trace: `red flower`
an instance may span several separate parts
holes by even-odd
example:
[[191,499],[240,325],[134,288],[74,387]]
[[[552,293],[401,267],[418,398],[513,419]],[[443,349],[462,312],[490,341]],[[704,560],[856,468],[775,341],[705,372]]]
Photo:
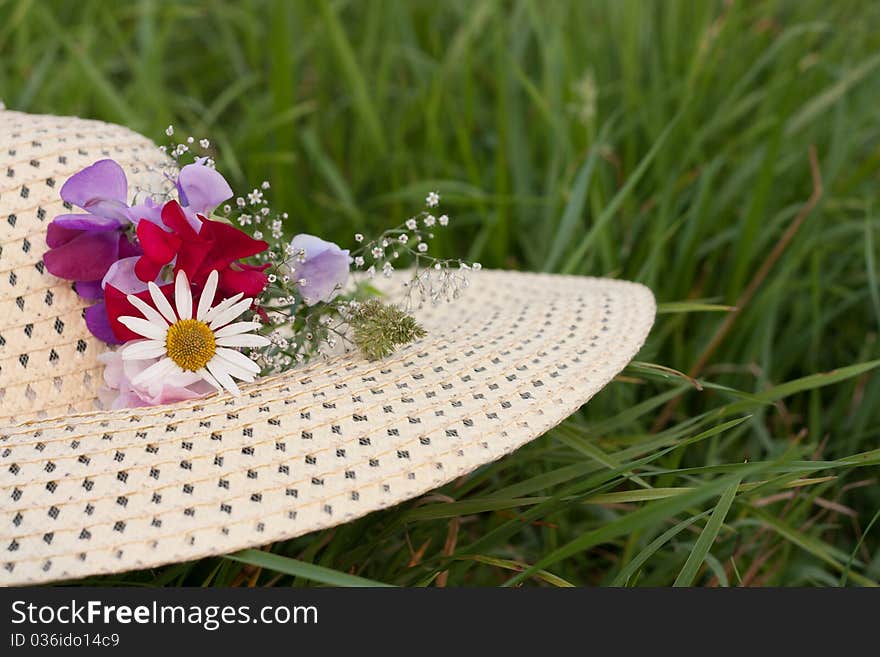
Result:
[[253,265],[237,262],[219,272],[218,291],[224,299],[242,291],[245,297],[257,297],[268,284],[268,279],[264,271],[271,265],[267,263],[262,265]]
[[175,201],[170,201],[163,206],[161,213],[162,221],[171,231],[167,231],[149,221],[143,220],[138,223],[137,232],[144,254],[136,264],[135,273],[143,281],[153,281],[162,269],[176,257],[174,272],[183,270],[192,284],[201,289],[211,270],[217,270],[220,275],[218,290],[223,298],[242,292],[247,296],[256,296],[264,289],[268,281],[263,271],[269,266],[252,266],[237,261],[257,254],[267,249],[268,245],[265,241],[255,240],[242,231],[226,223],[210,220],[200,215],[201,225],[198,232],[192,227],[180,205]]
[[[130,340],[139,340],[144,338],[129,329],[117,320],[121,316],[141,317],[142,313],[129,302],[125,293],[107,283],[104,290],[107,314],[112,332],[120,342],[126,342]],[[174,308],[174,283],[168,283],[159,288]],[[150,306],[154,306],[149,289],[133,295],[144,301]],[[194,298],[194,303],[199,303]]]

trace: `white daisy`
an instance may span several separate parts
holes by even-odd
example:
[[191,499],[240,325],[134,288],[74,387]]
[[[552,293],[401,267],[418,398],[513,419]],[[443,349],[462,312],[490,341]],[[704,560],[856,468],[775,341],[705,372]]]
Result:
[[251,307],[253,300],[240,293],[211,307],[219,278],[217,270],[210,273],[195,311],[189,282],[185,273],[180,270],[175,281],[175,310],[155,283],[148,283],[153,306],[132,294],[127,297],[128,301],[143,314],[143,318],[128,316],[118,317],[121,324],[147,339],[130,342],[121,350],[123,360],[161,359],[131,380],[133,385],[149,385],[173,374],[194,373],[218,390],[225,389],[236,395],[241,394],[232,377],[250,383],[260,371],[260,366],[235,348],[255,348],[267,346],[271,343],[266,337],[249,333],[262,325],[257,322],[232,322]]

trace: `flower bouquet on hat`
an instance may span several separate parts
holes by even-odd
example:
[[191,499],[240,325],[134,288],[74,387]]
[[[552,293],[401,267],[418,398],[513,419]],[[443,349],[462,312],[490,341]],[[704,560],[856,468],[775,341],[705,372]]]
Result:
[[337,245],[318,235],[298,234],[296,219],[269,207],[270,183],[237,195],[215,167],[208,142],[188,137],[165,149],[123,127],[78,118],[35,115],[0,109],[0,158],[7,175],[0,178],[0,328],[0,529],[0,584],[27,584],[139,569],[234,552],[328,528],[416,497],[502,457],[557,425],[611,381],[639,350],[653,323],[655,302],[648,288],[621,280],[482,270],[478,264],[432,256],[431,237],[450,223],[437,192],[428,193],[423,211],[374,237],[355,234],[350,245]]
[[[72,175],[60,189],[61,200],[83,212],[56,216],[47,227],[44,263],[50,274],[73,282],[73,289],[84,299],[97,301],[85,309],[84,320],[90,332],[110,348],[100,357],[105,366],[100,397],[105,409],[159,405],[197,398],[222,390],[240,396],[239,382],[251,383],[259,376],[279,372],[317,356],[332,353],[338,342],[374,361],[426,334],[406,308],[380,300],[366,283],[379,273],[390,278],[399,257],[415,263],[406,283],[422,302],[456,297],[467,284],[467,272],[480,269],[479,264],[437,259],[427,254],[434,228],[448,226],[448,215],[435,216],[440,194],[432,191],[425,200],[428,209],[370,241],[356,233],[354,248],[346,249],[313,235],[297,234],[287,242],[283,228],[289,215],[272,211],[267,200],[268,182],[233,200],[233,190],[207,154],[193,155],[195,139],[189,136],[184,143],[160,148],[171,156],[161,173],[169,183],[169,191],[157,198],[138,189],[130,200],[125,169],[112,159],[101,159]],[[359,282],[349,280],[351,267],[365,273]],[[211,142],[200,138],[198,146],[207,151]]]

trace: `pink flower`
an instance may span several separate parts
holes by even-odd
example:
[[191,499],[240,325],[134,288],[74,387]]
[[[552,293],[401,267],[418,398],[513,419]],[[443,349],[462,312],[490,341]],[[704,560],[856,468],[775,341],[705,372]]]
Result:
[[105,365],[104,376],[104,384],[98,391],[99,398],[105,409],[111,410],[168,404],[203,397],[214,392],[214,388],[193,372],[186,372],[165,377],[162,381],[148,385],[134,386],[131,382],[139,373],[158,362],[159,358],[140,360],[122,360],[121,349],[100,354],[99,359]]

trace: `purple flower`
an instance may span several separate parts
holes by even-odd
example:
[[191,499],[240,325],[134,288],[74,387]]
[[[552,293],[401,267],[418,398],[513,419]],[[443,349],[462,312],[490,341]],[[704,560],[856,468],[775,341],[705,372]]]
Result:
[[218,205],[232,196],[232,190],[223,176],[213,168],[206,166],[204,158],[198,158],[196,162],[185,166],[180,170],[176,184],[178,192],[180,205],[195,213],[209,215]]
[[161,226],[161,212],[162,204],[154,201],[151,197],[146,197],[143,202],[131,207],[130,214],[132,223],[136,226],[140,220],[144,219]]
[[312,235],[301,234],[294,237],[291,243],[292,258],[289,264],[295,279],[299,281],[299,288],[305,304],[310,306],[320,302],[326,302],[332,300],[344,285],[348,277],[350,259],[348,250],[343,250],[334,243],[325,241]]
[[73,175],[61,188],[62,200],[83,209],[88,214],[67,214],[56,217],[48,226],[46,240],[49,248],[43,259],[48,272],[60,278],[76,281],[76,291],[85,298],[99,298],[103,296],[100,283],[112,264],[121,258],[139,255],[141,250],[129,241],[123,232],[130,222],[130,209],[127,203],[127,181],[124,171],[115,161],[107,159],[99,161]]
[[89,331],[100,340],[108,344],[122,344],[122,341],[117,338],[113,332],[110,323],[105,301],[102,299],[100,302],[85,309],[84,318]]

